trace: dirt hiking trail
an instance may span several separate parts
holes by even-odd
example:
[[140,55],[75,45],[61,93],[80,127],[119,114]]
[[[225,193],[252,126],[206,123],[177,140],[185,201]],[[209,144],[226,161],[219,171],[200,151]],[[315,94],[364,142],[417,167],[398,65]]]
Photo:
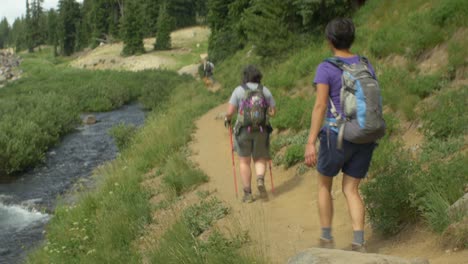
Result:
[[[197,129],[190,147],[193,153],[192,158],[210,178],[208,185],[209,190],[217,190],[216,195],[232,207],[230,217],[238,221],[242,229],[248,231],[251,238],[254,252],[266,256],[274,263],[284,263],[297,252],[318,245],[320,227],[318,217],[316,171],[311,169],[302,176],[296,176],[294,169],[286,170],[277,167],[273,167],[273,172],[275,187],[275,193],[271,194],[271,186],[269,174],[265,175],[268,192],[268,200],[259,199],[254,180],[252,187],[254,195],[258,198],[254,203],[244,204],[240,202],[242,191],[238,167],[237,172],[239,191],[239,196],[237,200],[235,194],[230,150],[229,131],[224,128],[222,119],[218,118],[226,111],[227,105],[220,105],[207,113],[196,122]],[[441,264],[457,264],[468,263],[468,250],[461,251],[445,250],[440,247],[436,236],[422,227],[412,227],[391,239],[384,239],[372,234],[370,226],[366,223],[366,237],[369,252],[398,256],[406,258],[423,257],[429,259],[430,263]],[[337,177],[334,182],[333,191],[335,213],[333,225],[333,234],[335,238],[337,249],[343,249],[349,246],[352,236],[352,230],[345,199],[341,191],[341,177]],[[238,162],[236,158],[236,167]]]

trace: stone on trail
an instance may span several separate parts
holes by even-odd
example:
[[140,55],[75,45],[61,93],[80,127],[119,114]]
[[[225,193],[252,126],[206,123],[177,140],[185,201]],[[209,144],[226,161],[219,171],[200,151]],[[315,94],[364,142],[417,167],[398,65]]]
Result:
[[455,216],[459,214],[461,214],[465,216],[468,216],[468,193],[465,193],[463,197],[462,197],[449,207],[449,215],[451,216]]
[[331,249],[311,248],[306,250],[299,253],[295,256],[289,259],[288,264],[360,264],[429,264],[429,261],[425,259],[415,259],[409,260],[401,258],[376,254],[367,254],[355,252],[341,250]]

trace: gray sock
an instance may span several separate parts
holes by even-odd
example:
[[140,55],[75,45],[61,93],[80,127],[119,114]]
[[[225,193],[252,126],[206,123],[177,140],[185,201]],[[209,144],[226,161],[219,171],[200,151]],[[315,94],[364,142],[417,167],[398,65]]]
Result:
[[329,228],[322,228],[322,233],[321,238],[327,239],[328,240],[332,240],[333,238],[331,234],[331,227],[327,227]]
[[353,234],[353,244],[357,244],[362,245],[364,244],[364,231],[362,230],[358,230],[360,231],[354,231]]
[[246,193],[251,194],[252,193],[251,188],[252,187],[244,187],[243,189],[245,194]]

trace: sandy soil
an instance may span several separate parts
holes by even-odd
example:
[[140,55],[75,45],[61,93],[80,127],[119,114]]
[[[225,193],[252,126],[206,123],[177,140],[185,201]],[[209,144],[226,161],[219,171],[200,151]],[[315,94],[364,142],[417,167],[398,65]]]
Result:
[[[83,52],[78,58],[71,63],[71,67],[101,70],[109,69],[116,70],[141,71],[147,69],[164,69],[179,70],[177,60],[173,58],[175,55],[188,54],[193,52],[197,54],[197,44],[204,42],[209,38],[210,31],[207,27],[192,27],[173,32],[171,35],[173,48],[169,51],[161,51],[159,52],[153,51],[153,45],[155,42],[155,38],[149,38],[144,40],[145,49],[147,53],[141,55],[125,57],[120,56],[123,47],[123,43],[107,44],[103,45],[87,52]],[[207,52],[200,49],[200,54]]]
[[[197,128],[191,148],[194,154],[193,159],[210,178],[209,189],[217,189],[217,195],[233,207],[233,213],[231,217],[239,219],[242,228],[248,230],[256,247],[255,251],[260,254],[264,254],[276,263],[283,263],[297,252],[304,249],[316,246],[320,229],[317,213],[316,186],[315,171],[311,170],[303,176],[295,176],[294,169],[286,170],[279,168],[273,168],[274,183],[276,188],[274,194],[269,191],[269,201],[259,200],[251,204],[243,204],[235,197],[229,138],[229,133],[224,127],[221,120],[215,118],[227,109],[225,104],[211,110],[196,122]],[[468,250],[455,252],[452,250],[446,251],[439,246],[437,236],[422,227],[418,227],[407,230],[401,235],[391,239],[384,239],[372,234],[371,227],[366,225],[366,236],[370,252],[399,256],[408,258],[419,257],[424,257],[436,264],[458,264],[467,263],[468,257]],[[335,181],[334,188],[335,214],[333,226],[337,249],[342,249],[348,246],[352,237],[352,231],[345,201],[341,191],[341,176]],[[266,184],[271,187],[269,179]]]

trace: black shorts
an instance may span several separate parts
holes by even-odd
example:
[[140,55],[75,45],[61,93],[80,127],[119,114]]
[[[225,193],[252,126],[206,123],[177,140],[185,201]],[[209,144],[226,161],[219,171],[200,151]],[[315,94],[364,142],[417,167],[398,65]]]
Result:
[[322,130],[319,135],[320,145],[317,168],[318,172],[325,176],[334,177],[341,171],[349,176],[360,179],[365,177],[369,169],[374,149],[378,145],[375,143],[361,144],[357,144],[344,140],[343,141],[343,149],[337,149],[337,133],[333,131],[328,132],[330,138],[327,138],[327,132]]

